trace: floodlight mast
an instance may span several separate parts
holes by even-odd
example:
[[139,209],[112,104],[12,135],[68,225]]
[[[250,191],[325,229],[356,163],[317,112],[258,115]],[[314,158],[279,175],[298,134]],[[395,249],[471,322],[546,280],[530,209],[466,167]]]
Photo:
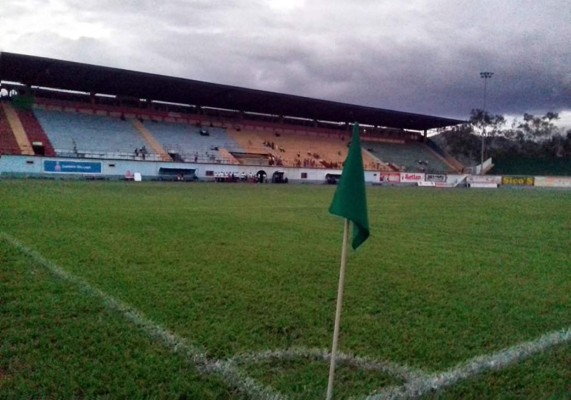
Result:
[[480,75],[481,78],[484,79],[484,88],[483,111],[483,127],[481,143],[481,155],[480,174],[483,175],[484,173],[484,159],[485,139],[486,117],[486,103],[487,87],[487,83],[488,79],[491,79],[494,73],[492,72],[481,72]]

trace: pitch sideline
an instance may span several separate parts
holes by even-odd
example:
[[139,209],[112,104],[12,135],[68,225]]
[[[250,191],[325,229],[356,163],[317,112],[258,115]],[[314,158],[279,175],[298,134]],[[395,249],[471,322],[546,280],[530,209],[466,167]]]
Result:
[[86,295],[101,299],[104,305],[120,314],[127,320],[145,332],[151,337],[160,341],[174,353],[182,354],[202,373],[214,373],[220,375],[227,384],[238,388],[252,398],[264,400],[285,400],[287,397],[272,390],[268,387],[263,386],[251,378],[245,375],[230,362],[208,358],[203,350],[159,325],[146,317],[141,312],[86,282],[82,279],[71,274],[4,232],[0,232],[0,239],[4,240],[37,263],[44,267],[54,275],[75,286]]
[[420,379],[414,379],[401,386],[395,386],[386,388],[375,395],[369,396],[365,400],[382,400],[391,399],[414,398],[451,386],[461,381],[490,370],[500,370],[531,357],[552,347],[566,343],[571,341],[571,326],[561,330],[547,333],[534,340],[520,343],[492,354],[477,356],[459,364],[453,368],[442,372],[430,374]]

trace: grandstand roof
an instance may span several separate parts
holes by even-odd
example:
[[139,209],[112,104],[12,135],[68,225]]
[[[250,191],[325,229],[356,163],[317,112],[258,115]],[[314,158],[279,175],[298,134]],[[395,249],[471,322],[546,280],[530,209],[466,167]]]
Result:
[[252,89],[121,69],[53,59],[12,53],[2,52],[0,56],[0,80],[20,83],[27,85],[85,92],[116,95],[201,106],[267,114],[288,116],[326,121],[343,122],[357,121],[362,124],[416,130],[425,130],[459,124],[465,122],[460,120],[383,109]]

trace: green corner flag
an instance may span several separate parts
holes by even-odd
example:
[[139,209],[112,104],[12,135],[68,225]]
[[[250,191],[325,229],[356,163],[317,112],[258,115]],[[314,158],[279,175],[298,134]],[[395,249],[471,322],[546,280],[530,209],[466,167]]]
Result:
[[365,188],[363,160],[362,156],[359,133],[359,126],[357,122],[353,126],[352,139],[339,183],[329,209],[330,213],[347,219],[351,221],[353,225],[352,234],[352,245],[353,249],[357,249],[369,236],[369,230],[367,204]]

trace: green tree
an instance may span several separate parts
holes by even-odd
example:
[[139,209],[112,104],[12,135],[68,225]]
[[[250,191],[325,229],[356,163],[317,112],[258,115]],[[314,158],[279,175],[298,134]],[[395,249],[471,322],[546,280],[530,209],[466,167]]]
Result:
[[505,117],[499,114],[493,115],[480,109],[472,109],[470,116],[470,123],[474,129],[475,134],[477,131],[480,135],[485,134],[486,137],[494,137],[502,134],[506,121]]
[[554,124],[559,118],[558,113],[552,112],[547,112],[544,116],[538,117],[524,112],[523,118],[523,122],[519,123],[518,127],[524,135],[525,139],[535,141],[551,137],[559,133],[559,128]]
[[449,131],[442,134],[442,139],[438,141],[441,146],[452,155],[467,165],[480,162],[482,136],[485,132],[485,156],[500,159],[517,157],[535,159],[558,159],[563,161],[571,156],[571,128],[564,133],[555,125],[560,116],[555,112],[548,112],[539,117],[527,113],[523,114],[523,120],[517,118],[508,127],[505,117],[501,115],[492,115],[478,109],[472,109],[469,123],[455,127]]

